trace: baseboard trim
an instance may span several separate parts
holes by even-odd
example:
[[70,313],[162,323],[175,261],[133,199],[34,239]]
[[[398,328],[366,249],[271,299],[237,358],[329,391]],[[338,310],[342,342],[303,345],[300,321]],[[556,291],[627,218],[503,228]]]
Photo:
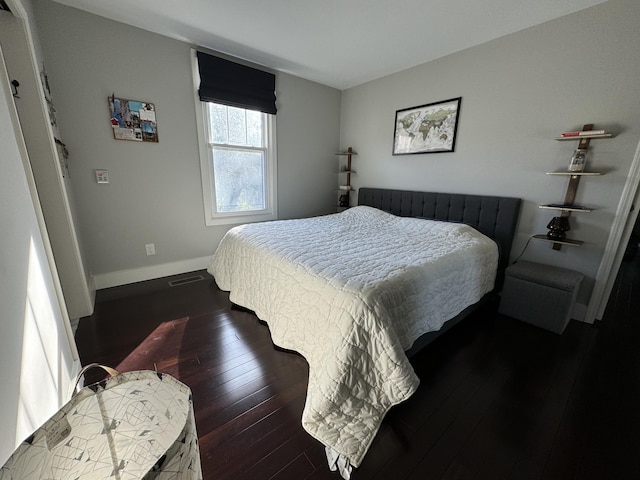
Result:
[[132,283],[200,270],[207,268],[210,262],[211,256],[197,258],[132,269],[118,271],[102,274],[93,275],[96,290],[108,288]]

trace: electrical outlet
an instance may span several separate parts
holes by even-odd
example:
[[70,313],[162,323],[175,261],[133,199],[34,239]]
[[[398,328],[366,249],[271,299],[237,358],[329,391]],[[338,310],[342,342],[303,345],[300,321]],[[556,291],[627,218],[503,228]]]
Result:
[[155,255],[155,246],[152,242],[151,244],[146,244],[145,247],[147,256],[154,255]]

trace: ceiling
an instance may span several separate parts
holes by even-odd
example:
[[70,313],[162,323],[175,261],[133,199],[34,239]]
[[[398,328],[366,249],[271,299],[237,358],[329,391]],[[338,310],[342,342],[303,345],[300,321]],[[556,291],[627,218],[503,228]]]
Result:
[[199,46],[205,47],[300,77],[340,89],[345,89],[378,78],[601,3],[606,0],[134,0],[54,0],[63,4]]

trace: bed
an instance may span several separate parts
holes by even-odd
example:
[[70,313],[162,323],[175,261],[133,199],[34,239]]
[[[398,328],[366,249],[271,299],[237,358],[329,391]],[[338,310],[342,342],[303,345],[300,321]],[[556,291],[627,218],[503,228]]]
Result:
[[361,188],[358,197],[358,206],[341,213],[308,219],[286,220],[245,225],[231,229],[220,242],[208,269],[222,290],[229,291],[231,302],[251,310],[269,326],[274,345],[301,353],[309,364],[309,381],[302,422],[306,431],[325,445],[330,463],[336,461],[344,467],[343,476],[348,477],[351,466],[359,466],[389,408],[409,398],[420,384],[406,355],[420,346],[425,337],[460,319],[498,287],[508,258],[521,200],[513,198]]

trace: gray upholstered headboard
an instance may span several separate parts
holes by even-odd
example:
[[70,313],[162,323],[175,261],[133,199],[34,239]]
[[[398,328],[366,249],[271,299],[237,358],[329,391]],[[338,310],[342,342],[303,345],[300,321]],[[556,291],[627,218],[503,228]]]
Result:
[[358,191],[358,205],[372,206],[399,216],[418,217],[447,221],[461,222],[472,226],[498,243],[500,251],[497,286],[501,288],[504,270],[508,265],[512,242],[520,210],[521,199],[508,197],[409,191],[362,187]]

